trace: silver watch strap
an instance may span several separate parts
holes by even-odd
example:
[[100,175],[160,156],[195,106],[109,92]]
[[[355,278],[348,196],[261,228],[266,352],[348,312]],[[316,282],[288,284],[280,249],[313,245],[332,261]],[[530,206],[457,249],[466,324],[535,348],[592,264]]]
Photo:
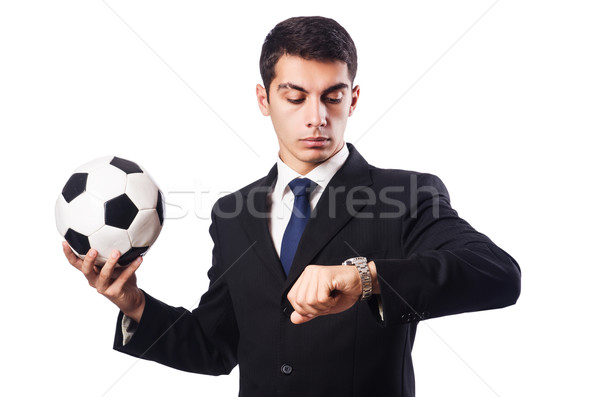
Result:
[[372,294],[372,280],[370,271],[367,262],[367,258],[363,257],[353,257],[355,258],[350,258],[344,261],[341,265],[350,265],[355,266],[358,270],[361,281],[362,287],[362,295],[360,301],[366,300],[370,298]]

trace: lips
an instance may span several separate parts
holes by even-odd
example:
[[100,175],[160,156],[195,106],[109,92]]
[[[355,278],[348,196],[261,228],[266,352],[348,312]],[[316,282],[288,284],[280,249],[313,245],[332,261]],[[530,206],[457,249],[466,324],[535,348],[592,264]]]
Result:
[[312,148],[324,147],[329,140],[328,138],[320,137],[314,137],[316,138],[310,137],[312,138],[307,138],[299,140],[307,147]]

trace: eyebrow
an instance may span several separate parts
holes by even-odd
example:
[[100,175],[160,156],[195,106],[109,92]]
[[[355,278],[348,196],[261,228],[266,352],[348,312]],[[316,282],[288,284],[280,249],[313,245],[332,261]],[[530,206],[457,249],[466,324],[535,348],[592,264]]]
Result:
[[[295,84],[289,82],[287,83],[283,83],[278,85],[278,91],[282,89],[293,89],[304,93],[308,93],[308,91],[304,88]],[[339,83],[329,87],[323,91],[322,95],[326,95],[332,92],[347,88],[348,88],[348,85],[344,83]]]

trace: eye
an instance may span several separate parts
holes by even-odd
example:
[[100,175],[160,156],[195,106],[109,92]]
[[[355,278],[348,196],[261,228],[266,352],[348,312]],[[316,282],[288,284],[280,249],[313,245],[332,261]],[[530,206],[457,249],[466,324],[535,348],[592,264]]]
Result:
[[334,98],[326,97],[325,100],[328,103],[332,104],[336,104],[341,103],[342,99],[343,98]]
[[304,100],[304,98],[296,99],[292,99],[288,98],[287,101],[293,104],[301,104]]

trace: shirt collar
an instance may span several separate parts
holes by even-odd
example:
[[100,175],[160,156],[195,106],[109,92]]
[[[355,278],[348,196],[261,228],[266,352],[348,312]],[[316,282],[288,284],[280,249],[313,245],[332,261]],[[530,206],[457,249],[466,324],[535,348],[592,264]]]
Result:
[[273,199],[282,200],[288,186],[289,182],[298,177],[305,177],[310,179],[318,185],[318,189],[324,189],[336,173],[342,166],[349,155],[349,151],[345,143],[342,148],[333,156],[319,165],[304,176],[293,170],[278,157],[277,162],[277,168],[278,174],[276,183],[273,192]]

